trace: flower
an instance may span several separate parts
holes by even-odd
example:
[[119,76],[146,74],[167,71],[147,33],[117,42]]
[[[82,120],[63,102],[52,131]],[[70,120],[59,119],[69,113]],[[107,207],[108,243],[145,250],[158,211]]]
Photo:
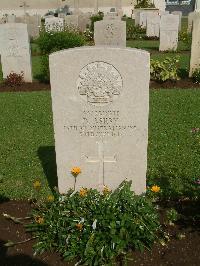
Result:
[[88,191],[86,190],[88,189],[82,188],[81,188],[79,192],[79,195],[82,197],[86,196]]
[[38,180],[36,180],[33,184],[34,188],[37,190],[39,190],[41,187],[41,182]]
[[160,191],[160,187],[156,185],[155,185],[151,187],[151,191],[155,193],[161,192]]
[[71,170],[72,175],[77,176],[81,173],[81,171],[80,167],[73,167]]
[[105,195],[109,193],[111,190],[107,187],[109,186],[104,186],[103,191],[104,196]]
[[199,185],[200,185],[200,179],[199,179],[194,182]]
[[53,202],[54,200],[54,196],[53,195],[49,195],[47,198],[48,203],[49,202]]
[[83,224],[78,223],[77,225],[76,223],[76,228],[80,231],[82,231],[83,227]]
[[35,218],[35,222],[39,224],[43,224],[44,222],[44,218],[40,216],[36,216]]

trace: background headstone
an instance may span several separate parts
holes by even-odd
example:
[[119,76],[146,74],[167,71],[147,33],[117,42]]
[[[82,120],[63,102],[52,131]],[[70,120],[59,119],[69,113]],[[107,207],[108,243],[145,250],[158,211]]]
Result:
[[126,47],[126,22],[118,20],[101,20],[103,21],[98,21],[94,23],[94,39],[95,45],[100,45],[119,46]]
[[178,33],[179,21],[179,17],[178,15],[168,14],[170,15],[165,15],[161,16],[160,31],[160,43],[159,50],[162,51],[173,50],[173,51],[177,50],[178,40]]
[[191,77],[195,69],[200,68],[200,31],[200,12],[195,12],[195,14],[193,18],[193,23],[192,40],[191,52],[190,65],[190,75]]
[[160,15],[158,14],[148,14],[147,17],[147,28],[146,35],[149,37],[159,37],[160,31]]
[[180,11],[174,11],[170,14],[177,15],[179,16],[179,31],[181,31],[182,27],[182,12]]
[[64,28],[64,19],[62,18],[55,17],[51,17],[49,18],[45,18],[45,30],[48,31],[62,31]]
[[70,188],[74,188],[74,178],[70,173],[71,168],[78,165],[82,171],[81,175],[77,177],[75,188],[77,190],[83,187],[101,189],[105,185],[114,190],[124,179],[132,180],[132,188],[138,194],[145,192],[146,184],[148,128],[149,94],[150,64],[150,58],[149,53],[141,50],[124,48],[102,47],[86,47],[65,50],[50,55],[50,72],[54,127],[58,182],[59,189],[60,193],[64,193]]
[[70,27],[75,28],[77,29],[78,27],[78,15],[69,15],[65,16],[65,24]]
[[193,19],[195,15],[195,12],[190,12],[188,15],[188,27],[187,32],[190,33],[192,32]]
[[24,80],[27,82],[32,82],[31,58],[30,53],[30,47],[28,33],[26,24],[13,23],[0,24],[0,48],[2,68],[3,74],[4,79],[12,72],[19,74],[22,72],[24,73]]

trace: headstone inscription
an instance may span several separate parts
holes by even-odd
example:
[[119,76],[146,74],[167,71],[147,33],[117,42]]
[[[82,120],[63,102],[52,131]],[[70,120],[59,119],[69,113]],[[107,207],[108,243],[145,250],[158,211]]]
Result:
[[118,20],[101,20],[103,21],[98,21],[94,23],[94,37],[95,45],[102,45],[119,46],[126,47],[126,22]]
[[[135,49],[120,48],[114,47],[86,47],[65,50],[50,55],[50,68],[51,86],[56,154],[59,192],[64,193],[69,189],[75,187],[76,191],[82,187],[101,189],[106,185],[113,190],[125,179],[132,180],[132,187],[137,194],[145,192],[146,180],[148,129],[149,92],[150,66],[150,57],[148,52]],[[80,166],[82,171],[81,176],[77,178],[75,183],[74,177],[70,173],[70,169],[75,166]]]
[[179,17],[180,16],[176,15],[168,14],[170,15],[165,15],[161,16],[160,31],[160,43],[159,50],[162,51],[173,50],[174,52],[177,48],[178,40],[178,33],[179,21]]
[[26,24],[16,23],[7,23],[0,25],[0,49],[3,77],[5,78],[12,72],[19,74],[22,72],[24,73],[24,80],[27,82],[32,82],[31,58],[30,53],[30,47],[28,33]]
[[195,14],[193,18],[193,22],[192,39],[191,53],[190,64],[190,77],[191,77],[195,69],[200,69],[200,36],[199,32],[200,26],[200,12],[195,12]]

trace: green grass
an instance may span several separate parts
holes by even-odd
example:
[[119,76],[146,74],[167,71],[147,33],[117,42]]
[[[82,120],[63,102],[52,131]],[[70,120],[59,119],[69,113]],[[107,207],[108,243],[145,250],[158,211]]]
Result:
[[[56,185],[56,174],[53,133],[51,105],[50,92],[33,92],[31,93],[1,93],[0,102],[0,134],[1,138],[0,147],[0,182],[1,193],[10,198],[29,198],[33,192],[32,184],[35,179],[40,178],[42,182],[42,188],[41,195],[44,196],[50,193],[52,188]],[[200,100],[200,90],[184,90],[173,89],[169,90],[155,90],[150,92],[150,109],[149,132],[148,165],[148,181],[156,179],[159,184],[165,181],[165,188],[171,191],[173,187],[169,183],[169,179],[179,184],[183,184],[183,177],[187,181],[199,176],[199,171],[200,159],[199,152],[194,146],[194,137],[189,130],[194,127],[200,127],[200,108],[199,104]]]

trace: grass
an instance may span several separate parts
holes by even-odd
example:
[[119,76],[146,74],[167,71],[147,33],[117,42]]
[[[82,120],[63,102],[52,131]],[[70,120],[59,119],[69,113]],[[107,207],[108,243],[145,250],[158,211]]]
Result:
[[[51,100],[49,92],[33,92],[31,93],[1,93],[0,102],[0,134],[1,138],[0,147],[0,180],[1,194],[11,198],[29,198],[34,193],[33,186],[33,181],[39,178],[42,182],[41,196],[45,196],[51,193],[51,189],[57,184],[54,148],[53,127],[52,123]],[[200,100],[200,90],[190,89],[186,90],[173,89],[169,90],[155,90],[150,93],[149,145],[148,152],[148,177],[147,181],[156,179],[162,186],[162,181],[167,182],[171,179],[182,182],[183,177],[189,180],[199,176],[200,157],[197,149],[194,149],[194,136],[190,133],[192,127],[199,127],[200,123],[200,108],[199,104]],[[169,184],[165,183],[166,189],[171,189]]]

